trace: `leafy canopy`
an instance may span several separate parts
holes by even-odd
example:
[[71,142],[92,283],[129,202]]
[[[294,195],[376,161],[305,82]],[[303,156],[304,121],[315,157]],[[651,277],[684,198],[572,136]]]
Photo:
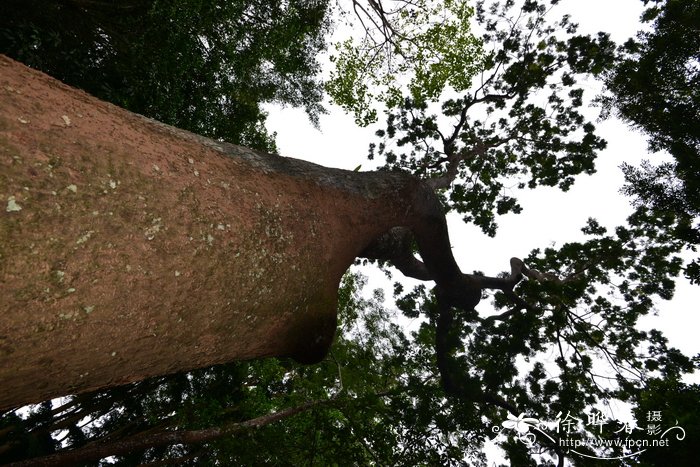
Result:
[[[363,38],[357,43],[353,37],[336,44],[336,54],[330,58],[336,65],[325,88],[333,101],[354,116],[357,124],[364,126],[377,121],[377,104],[382,104],[391,110],[402,103],[404,92],[408,92],[413,100],[421,102],[436,102],[447,86],[460,93],[470,87],[472,77],[481,70],[481,41],[473,35],[469,27],[474,11],[465,0],[426,1],[420,0],[415,2],[396,2],[397,8],[391,11],[383,10],[378,18],[365,11],[367,18],[358,25]],[[378,30],[373,30],[372,25],[376,25]],[[359,12],[357,18],[363,19]]]
[[[627,182],[623,192],[635,198],[637,203],[653,209],[674,211],[678,218],[677,234],[693,248],[700,242],[700,227],[697,222],[700,210],[700,5],[693,0],[645,1],[648,6],[641,19],[654,28],[642,32],[619,47],[619,61],[606,74],[607,93],[600,98],[603,107],[645,133],[651,151],[667,151],[672,157],[673,161],[654,164],[646,161],[640,168],[625,164],[623,168]],[[696,259],[685,270],[686,276],[695,283],[700,283],[700,262]]]
[[65,82],[127,109],[200,134],[271,151],[275,149],[273,136],[268,134],[264,126],[265,116],[260,104],[271,102],[304,107],[314,122],[321,111],[322,86],[317,76],[319,69],[316,55],[326,47],[325,36],[329,27],[329,6],[326,2],[288,1],[247,1],[205,2],[198,0],[137,0],[121,2],[90,1],[9,0],[3,3],[3,13],[0,17],[0,52],[41,70]]
[[[659,378],[675,381],[697,368],[697,363],[673,348],[658,330],[640,331],[640,318],[655,311],[659,301],[672,298],[677,275],[692,268],[681,259],[693,215],[657,206],[640,205],[628,221],[611,232],[592,219],[581,229],[588,239],[534,251],[526,259],[528,279],[510,287],[492,286],[497,292],[484,295],[492,298],[496,313],[485,317],[440,306],[440,290],[430,290],[422,284],[408,291],[400,282],[395,285],[397,304],[407,317],[427,319],[444,392],[453,400],[472,403],[499,407],[514,415],[526,413],[553,421],[559,413],[589,413],[617,400],[633,402]],[[584,106],[595,96],[585,96],[586,79],[607,77],[620,58],[616,46],[604,32],[592,37],[577,34],[577,27],[567,15],[551,22],[550,15],[558,1],[477,2],[474,18],[486,32],[480,36],[483,52],[482,70],[458,97],[439,93],[441,105],[405,92],[394,107],[387,106],[385,128],[376,132],[381,141],[370,146],[370,158],[383,157],[386,170],[402,170],[418,175],[442,195],[445,211],[455,211],[490,235],[496,235],[496,216],[522,210],[515,195],[518,189],[557,186],[564,192],[572,186],[577,175],[594,173],[596,154],[606,146]],[[512,462],[524,465],[523,445],[502,442]],[[537,442],[560,462],[564,453],[545,439]],[[622,449],[587,450],[586,454],[615,458]],[[595,437],[593,430],[584,428],[584,436]],[[674,103],[687,101],[669,96]]]
[[555,23],[546,22],[547,6],[541,2],[525,2],[520,5],[508,2],[476,5],[475,19],[485,31],[480,38],[483,55],[478,76],[467,73],[470,85],[467,89],[452,89],[445,85],[448,94],[439,107],[406,91],[387,112],[385,129],[377,131],[381,141],[370,146],[370,157],[384,157],[387,169],[408,171],[424,179],[444,196],[446,209],[455,211],[490,235],[496,235],[496,215],[520,212],[522,208],[513,194],[519,189],[541,186],[557,186],[566,192],[573,183],[575,175],[593,173],[596,154],[607,145],[595,132],[595,124],[582,113],[584,88],[578,81],[599,74],[613,61],[614,45],[605,33],[593,38],[576,34],[576,27],[566,15]]

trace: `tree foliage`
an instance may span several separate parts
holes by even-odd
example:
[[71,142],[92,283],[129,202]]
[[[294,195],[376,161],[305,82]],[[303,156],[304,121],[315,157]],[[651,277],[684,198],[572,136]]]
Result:
[[[627,182],[623,192],[636,198],[637,203],[657,209],[674,211],[678,217],[678,235],[694,246],[700,243],[700,230],[695,220],[700,214],[700,42],[700,6],[696,1],[675,0],[644,1],[648,7],[641,18],[643,22],[650,23],[652,29],[639,32],[636,38],[631,39],[620,47],[618,63],[606,73],[607,93],[600,98],[605,109],[612,112],[643,131],[648,139],[650,151],[667,151],[673,158],[673,162],[664,162],[654,165],[648,162],[639,167],[623,165]],[[700,266],[697,259],[686,268],[686,276],[695,282],[700,282]]]
[[324,2],[239,1],[225,2],[133,0],[125,2],[81,1],[11,0],[3,4],[0,20],[0,52],[41,70],[65,82],[127,109],[196,133],[262,149],[274,150],[274,139],[264,128],[265,115],[260,104],[272,102],[304,107],[314,122],[321,111],[322,88],[318,79],[319,65],[315,56],[325,48],[325,35],[329,26],[329,5]]
[[[452,304],[451,291],[438,288],[431,292],[421,285],[407,292],[397,283],[397,303],[408,317],[426,316],[434,329],[436,360],[445,393],[453,399],[498,407],[514,414],[530,413],[551,421],[562,413],[588,413],[615,400],[631,402],[658,376],[677,382],[698,364],[671,347],[658,330],[639,331],[639,318],[656,311],[658,301],[672,298],[677,275],[691,268],[681,259],[693,213],[679,214],[659,207],[639,206],[635,213],[611,235],[593,219],[582,230],[590,239],[535,251],[522,262],[515,260],[510,273],[497,278],[482,278],[482,290],[495,289],[493,300],[497,313],[484,318]],[[419,175],[443,196],[445,211],[455,210],[490,235],[496,234],[496,216],[521,210],[513,190],[555,185],[566,192],[578,174],[593,173],[596,154],[606,146],[582,109],[594,96],[584,97],[584,79],[604,78],[617,63],[616,46],[605,33],[583,37],[567,15],[551,24],[548,10],[559,2],[477,2],[476,18],[485,31],[481,38],[485,55],[482,73],[460,97],[444,99],[440,108],[406,93],[400,106],[388,109],[386,129],[376,132],[383,141],[370,147],[370,157],[384,157],[386,170],[404,170]],[[376,256],[390,261],[404,273],[425,280],[422,271],[396,255]],[[539,435],[537,442],[561,465],[564,453],[556,441]],[[523,464],[523,445],[503,442],[511,461]],[[615,457],[622,449],[597,450],[586,449],[587,456]],[[585,437],[595,438],[595,430],[584,427]],[[576,463],[586,464],[586,459],[576,458]]]
[[[656,379],[651,381],[647,388],[639,394],[635,414],[636,420],[654,421],[668,425],[682,427],[684,432],[674,429],[671,439],[676,436],[685,436],[684,442],[672,450],[646,450],[640,457],[640,465],[644,467],[664,465],[692,465],[697,457],[697,447],[700,440],[700,417],[698,401],[700,397],[700,387],[696,384],[690,385],[671,379]],[[653,438],[651,434],[646,432],[646,439]]]
[[358,44],[352,37],[336,45],[337,56],[330,57],[336,64],[326,88],[333,101],[354,115],[357,124],[365,126],[377,120],[376,105],[380,103],[391,109],[398,107],[403,99],[402,92],[408,92],[412,99],[421,102],[435,102],[447,85],[459,92],[470,88],[472,77],[481,69],[481,42],[472,34],[469,25],[474,12],[467,2],[460,0],[451,0],[432,2],[421,0],[417,2],[398,2],[390,9],[370,1],[371,12],[362,7],[358,1],[353,3],[363,36]]
[[[548,8],[543,4],[528,1],[518,10],[512,1],[488,6],[477,2],[476,19],[486,31],[481,37],[485,56],[482,70],[469,89],[450,89],[460,96],[444,100],[438,110],[412,95],[402,95],[401,105],[389,111],[385,130],[376,132],[384,140],[370,148],[370,157],[381,156],[385,158],[387,168],[405,170],[415,173],[445,195],[445,208],[456,211],[491,235],[496,233],[495,216],[522,210],[512,194],[512,187],[558,186],[566,191],[579,173],[593,173],[595,154],[606,145],[595,133],[595,126],[582,115],[583,89],[578,82],[584,75],[601,73],[611,61],[614,45],[604,33],[594,38],[575,35],[576,27],[565,15],[557,25],[544,21]],[[554,32],[569,34],[564,38]]]
[[645,0],[648,7],[642,17],[642,21],[651,25],[652,29],[639,32],[636,38],[628,40],[620,49],[621,59],[612,70],[606,81],[611,92],[606,103],[614,107],[618,115],[643,130],[649,139],[650,148],[654,151],[667,150],[684,166],[690,168],[697,164],[700,141],[698,101],[700,103],[700,7],[697,2],[684,0]]

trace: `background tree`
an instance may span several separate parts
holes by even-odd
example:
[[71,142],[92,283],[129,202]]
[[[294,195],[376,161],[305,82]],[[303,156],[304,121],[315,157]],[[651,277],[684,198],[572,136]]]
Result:
[[[329,359],[318,367],[296,368],[285,362],[252,363],[232,378],[211,369],[199,374],[179,377],[180,387],[158,383],[142,393],[134,384],[134,400],[114,398],[114,404],[92,413],[88,399],[71,420],[90,412],[94,420],[106,415],[116,420],[106,440],[119,438],[124,421],[134,433],[225,424],[227,420],[244,420],[287,405],[335,394],[340,378],[347,398],[260,430],[250,437],[228,438],[199,450],[196,446],[149,449],[123,461],[129,463],[176,457],[192,462],[243,462],[252,458],[283,464],[348,459],[358,463],[459,464],[466,455],[475,466],[484,463],[480,445],[509,414],[527,413],[552,421],[560,412],[582,414],[616,399],[639,404],[658,376],[673,384],[694,367],[690,360],[671,347],[658,332],[643,332],[634,328],[638,318],[654,310],[655,298],[671,298],[674,278],[684,266],[678,255],[685,243],[678,237],[673,214],[642,208],[612,234],[592,219],[583,229],[589,240],[536,251],[499,277],[471,276],[481,290],[498,290],[491,297],[497,311],[487,316],[457,305],[449,290],[420,286],[408,292],[402,284],[395,285],[396,302],[405,316],[424,318],[420,328],[408,337],[385,324],[386,317],[377,304],[357,302],[343,311],[343,333]],[[444,210],[454,210],[492,236],[497,230],[497,215],[522,210],[508,187],[531,188],[541,185],[569,188],[577,174],[593,172],[595,153],[605,145],[581,111],[584,102],[582,76],[599,75],[613,64],[615,46],[604,34],[593,38],[576,35],[576,27],[566,18],[554,24],[547,23],[547,4],[531,1],[477,6],[473,14],[486,31],[481,39],[483,52],[482,72],[469,89],[445,89],[425,95],[396,87],[401,97],[389,101],[386,129],[379,132],[380,141],[370,154],[386,159],[386,169],[416,173],[442,196]],[[414,239],[405,229],[395,229],[365,252],[364,257],[389,262],[402,272],[425,281],[433,278],[414,253]],[[522,443],[500,438],[508,458],[517,466],[535,462]],[[563,452],[544,438],[536,440],[546,456],[535,458],[542,464],[563,463]],[[183,405],[192,417],[169,417],[125,404],[152,401],[168,415]],[[74,447],[99,438],[97,431],[83,439],[86,431],[100,428],[97,423],[71,433]],[[242,386],[241,394],[260,394],[260,399],[227,399],[230,393],[214,389]],[[51,442],[43,431],[34,429],[34,446]],[[348,327],[358,313],[366,318],[359,328]],[[47,423],[48,405],[34,417]],[[572,456],[571,460],[582,466],[595,462]],[[590,455],[611,455],[619,452],[612,448]],[[394,24],[379,17],[377,24],[383,28]],[[406,36],[399,33],[391,39],[398,43]],[[582,435],[596,435],[588,426]],[[386,8],[368,9],[382,15]],[[289,444],[276,442],[283,435]],[[439,86],[452,86],[448,78]],[[347,282],[340,295],[349,293]]]
[[[645,133],[651,151],[667,151],[674,160],[654,165],[647,162],[640,167],[623,165],[628,182],[624,189],[625,193],[636,198],[640,204],[657,209],[676,212],[678,219],[678,235],[686,239],[691,246],[700,243],[700,234],[696,220],[700,212],[700,152],[700,27],[700,6],[697,2],[680,0],[664,1],[647,1],[648,6],[641,19],[652,28],[639,32],[637,37],[626,42],[619,50],[620,57],[616,65],[607,72],[605,81],[609,92],[600,98],[603,106]],[[694,282],[700,281],[700,267],[697,260],[685,267],[686,276]]]
[[473,35],[469,25],[474,12],[467,2],[450,0],[429,2],[423,0],[416,2],[399,1],[384,5],[380,2],[369,1],[366,6],[356,0],[352,4],[361,39],[357,41],[352,37],[335,45],[337,55],[330,56],[335,65],[325,86],[329,94],[337,104],[353,115],[357,124],[365,126],[376,121],[378,113],[377,103],[392,108],[398,107],[403,99],[402,88],[406,88],[412,99],[436,101],[447,85],[460,92],[470,87],[472,79],[481,69],[481,41]]
[[[700,397],[700,387],[696,384],[686,384],[673,380],[656,379],[651,381],[647,389],[639,394],[635,414],[636,419],[647,423],[646,427],[655,424],[659,426],[678,426],[683,428],[682,432],[677,429],[671,430],[669,438],[673,440],[675,436],[685,436],[684,442],[678,444],[677,449],[669,450],[657,450],[649,449],[640,456],[640,466],[659,466],[671,462],[678,465],[692,464],[697,453],[698,433],[700,433],[698,423],[700,419],[697,402]],[[644,433],[646,439],[654,439],[648,430]]]
[[322,95],[317,54],[326,48],[325,39],[330,23],[328,2],[233,1],[229,2],[172,1],[139,0],[122,2],[68,0],[62,1],[10,1],[3,3],[0,24],[0,52],[124,108],[195,133],[274,152],[274,138],[265,131],[262,104],[272,102],[304,107],[312,121],[316,121],[320,112]]

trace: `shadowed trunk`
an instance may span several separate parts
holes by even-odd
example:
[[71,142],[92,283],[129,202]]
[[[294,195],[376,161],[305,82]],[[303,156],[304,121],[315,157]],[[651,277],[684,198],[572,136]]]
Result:
[[[342,171],[209,140],[118,109],[0,55],[0,409],[218,363],[268,356],[291,356],[303,362],[319,361],[326,354],[335,330],[338,281],[357,255],[395,225],[412,227],[427,268],[438,281],[446,284],[461,274],[452,258],[441,209],[432,192],[407,174]],[[436,234],[440,241],[435,254],[426,255]]]

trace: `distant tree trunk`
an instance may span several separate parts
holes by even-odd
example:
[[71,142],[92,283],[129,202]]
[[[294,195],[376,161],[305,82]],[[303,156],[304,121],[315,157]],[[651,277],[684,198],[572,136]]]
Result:
[[0,409],[219,363],[269,356],[290,356],[307,363],[323,358],[334,336],[338,281],[357,255],[384,232],[397,225],[412,227],[421,245],[437,227],[442,244],[429,267],[445,282],[459,272],[450,253],[442,213],[433,193],[407,174],[342,171],[209,140],[127,112],[60,83],[43,74],[0,56]]
[[[316,408],[331,405],[336,402],[335,398],[308,402],[284,409],[241,422],[229,423],[223,426],[212,427],[196,430],[175,430],[133,435],[123,439],[101,443],[96,442],[77,449],[57,453],[10,464],[10,467],[46,467],[73,466],[83,464],[89,461],[97,461],[107,457],[127,454],[136,450],[143,450],[155,447],[177,444],[196,444],[208,442],[250,430],[254,430]],[[179,459],[175,459],[173,463],[178,464]]]

